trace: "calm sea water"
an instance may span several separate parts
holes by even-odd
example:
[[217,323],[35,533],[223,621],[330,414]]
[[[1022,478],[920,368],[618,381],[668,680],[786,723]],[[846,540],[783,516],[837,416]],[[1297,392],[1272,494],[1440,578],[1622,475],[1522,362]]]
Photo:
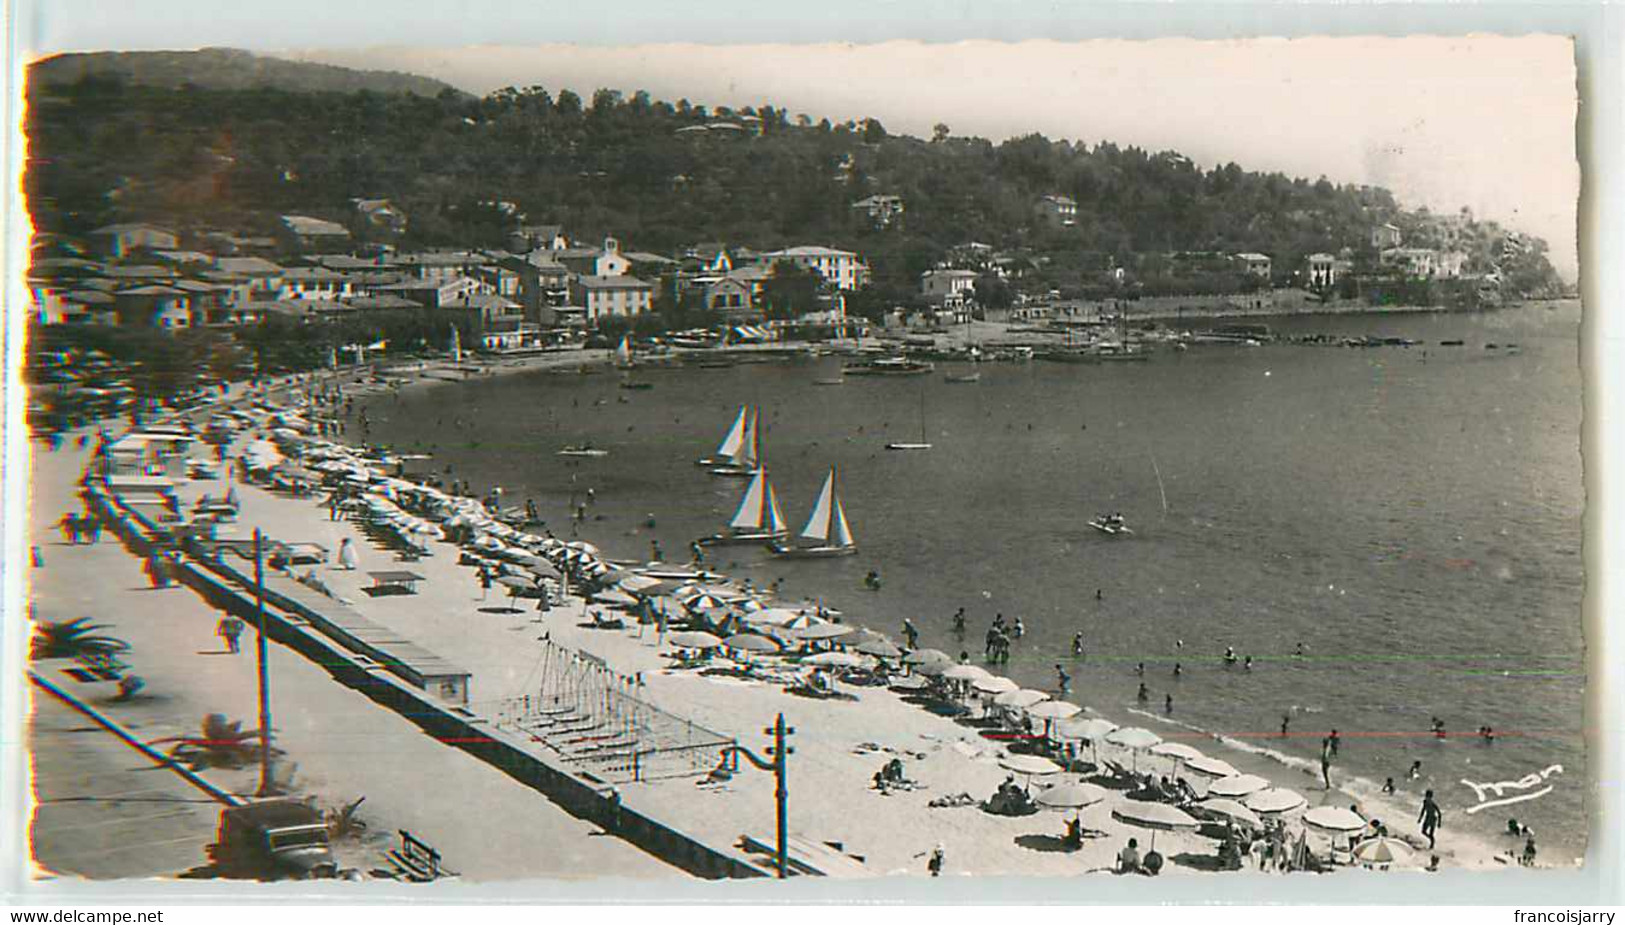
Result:
[[[838,373],[838,360],[640,372],[653,391],[621,391],[614,376],[531,373],[369,399],[373,441],[425,449],[479,489],[502,484],[510,504],[534,497],[558,533],[567,534],[571,493],[597,491],[588,535],[614,555],[646,557],[655,538],[672,558],[685,558],[688,539],[720,528],[745,484],[708,475],[691,461],[713,450],[742,402],[763,408],[768,462],[788,517],[800,528],[828,466],[840,465],[844,501],[862,552],[845,560],[781,562],[748,547],[718,550],[714,562],[761,583],[782,578],[787,597],[819,596],[854,620],[894,634],[909,616],[931,646],[977,654],[995,612],[1026,622],[1007,672],[1027,686],[1053,687],[1057,662],[1073,676],[1072,698],[1120,720],[1132,719],[1141,661],[1156,714],[1172,693],[1175,721],[1229,736],[1278,761],[1314,760],[1326,730],[1343,735],[1336,776],[1370,790],[1392,775],[1404,791],[1439,790],[1450,824],[1493,833],[1513,814],[1539,831],[1544,861],[1578,857],[1584,846],[1581,404],[1577,304],[1556,302],[1487,314],[1277,318],[1277,332],[1398,335],[1427,342],[1416,348],[1202,347],[1125,365],[984,364],[979,384],[946,384],[940,376],[813,385]],[[1478,798],[1462,781],[1512,781],[1559,763],[1551,794],[1513,807],[1466,815]],[[1107,538],[1085,523],[1101,511],[1122,511],[1136,534]],[[609,458],[574,462],[554,455],[560,445],[581,440],[611,450]],[[932,451],[886,452],[886,442],[919,440],[923,423]],[[1253,672],[1222,666],[1225,646],[1256,659]],[[949,634],[950,615],[964,606],[971,618],[966,640]],[[883,591],[862,589],[869,568],[882,572]],[[1499,731],[1493,746],[1471,735],[1482,724]],[[1087,655],[1073,659],[1071,637],[1082,631]],[[1441,741],[1429,732],[1436,715],[1453,735]],[[1423,780],[1404,779],[1413,760],[1423,761]],[[1278,736],[1282,714],[1291,714],[1291,737]]]

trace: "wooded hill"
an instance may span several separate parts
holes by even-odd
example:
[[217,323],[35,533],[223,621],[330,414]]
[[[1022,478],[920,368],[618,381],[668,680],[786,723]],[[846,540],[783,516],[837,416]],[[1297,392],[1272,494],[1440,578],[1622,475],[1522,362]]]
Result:
[[[446,87],[434,93],[336,92],[263,86],[231,88],[143,83],[93,69],[71,81],[31,80],[27,127],[31,157],[25,181],[36,228],[76,234],[113,221],[145,220],[174,226],[266,231],[279,213],[296,212],[345,221],[355,198],[388,198],[410,216],[403,246],[504,246],[516,209],[534,223],[557,223],[585,243],[613,233],[630,249],[669,252],[703,241],[766,248],[814,242],[856,250],[871,262],[878,294],[904,293],[953,246],[975,241],[1037,257],[1036,281],[1061,288],[1098,286],[1113,263],[1176,287],[1163,255],[1174,251],[1259,252],[1273,256],[1277,281],[1285,281],[1307,254],[1349,247],[1368,262],[1371,226],[1389,221],[1405,231],[1405,245],[1448,247],[1468,254],[1468,272],[1498,269],[1514,292],[1541,292],[1558,284],[1538,239],[1505,246],[1506,232],[1491,222],[1402,210],[1387,190],[1248,171],[1233,163],[1205,171],[1177,153],[1025,136],[996,144],[939,126],[931,140],[891,134],[876,120],[838,124],[791,114],[768,102],[736,111],[604,90],[585,101],[572,92],[509,88],[477,100]],[[906,207],[899,221],[882,230],[851,204],[875,194],[900,195]],[[1048,227],[1036,217],[1035,202],[1050,194],[1070,195],[1078,204],[1074,227]]]

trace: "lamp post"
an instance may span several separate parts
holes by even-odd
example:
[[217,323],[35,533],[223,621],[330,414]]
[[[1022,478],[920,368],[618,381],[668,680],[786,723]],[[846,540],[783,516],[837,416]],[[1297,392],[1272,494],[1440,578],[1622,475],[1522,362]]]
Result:
[[783,879],[788,877],[787,862],[787,757],[795,751],[786,745],[786,737],[795,734],[795,728],[787,726],[781,712],[772,727],[764,728],[764,734],[773,736],[774,744],[766,749],[771,760],[761,758],[743,746],[731,745],[723,750],[724,756],[742,755],[759,769],[774,772],[776,780],[776,820],[777,828],[776,863],[778,878]]
[[[257,628],[257,642],[256,646],[260,732],[260,783],[255,795],[259,797],[267,797],[273,794],[271,775],[271,719],[267,656],[267,632],[264,602],[264,541],[262,531],[257,527],[254,532],[254,579],[255,613]],[[243,555],[239,550],[231,549],[239,555]]]

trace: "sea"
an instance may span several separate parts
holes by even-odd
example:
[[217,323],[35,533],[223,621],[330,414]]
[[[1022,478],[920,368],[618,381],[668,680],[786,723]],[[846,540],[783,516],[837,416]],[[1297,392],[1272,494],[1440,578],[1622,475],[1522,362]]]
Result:
[[[1424,789],[1437,791],[1447,828],[1522,847],[1503,833],[1510,817],[1538,832],[1542,863],[1576,863],[1584,854],[1588,821],[1584,703],[1580,304],[1541,302],[1479,314],[1429,313],[1266,318],[1276,335],[1410,338],[1416,345],[1356,348],[1283,342],[1160,349],[1149,362],[1074,366],[1040,361],[977,364],[978,383],[948,383],[943,375],[973,371],[971,364],[940,364],[931,376],[844,379],[836,357],[706,368],[638,369],[649,390],[624,390],[615,371],[586,375],[541,371],[413,387],[365,399],[372,443],[431,454],[434,471],[484,490],[500,485],[509,506],[533,498],[556,535],[570,536],[570,510],[594,495],[581,535],[619,558],[687,560],[689,540],[720,529],[739,502],[745,480],[716,477],[693,462],[714,450],[744,403],[761,408],[766,463],[787,517],[799,528],[832,466],[860,554],[842,559],[784,561],[749,546],[713,549],[710,564],[797,601],[811,597],[897,639],[905,617],[921,630],[921,644],[981,660],[985,631],[997,613],[1026,627],[1003,671],[1027,687],[1055,689],[1058,665],[1072,677],[1069,698],[1121,723],[1147,726],[1228,759],[1269,762],[1317,774],[1322,738],[1339,731],[1333,782],[1358,798],[1395,779],[1397,805],[1414,807]],[[1087,522],[1120,511],[1133,534],[1109,537]],[[584,442],[610,452],[598,460],[558,457],[558,448]],[[930,450],[887,451],[887,442],[930,442]],[[949,630],[957,608],[969,616],[964,639]],[[1254,668],[1225,663],[1227,646]]]

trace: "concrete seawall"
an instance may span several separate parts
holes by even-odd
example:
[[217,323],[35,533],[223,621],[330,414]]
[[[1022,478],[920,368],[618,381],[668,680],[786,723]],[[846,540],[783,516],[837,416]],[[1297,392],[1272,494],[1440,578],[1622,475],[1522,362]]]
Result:
[[[402,716],[439,741],[469,753],[543,795],[575,817],[589,821],[675,867],[706,880],[769,877],[769,872],[722,848],[709,845],[642,812],[623,805],[616,788],[537,754],[523,736],[494,727],[489,721],[464,708],[444,702],[392,674],[386,666],[349,650],[317,628],[331,623],[314,607],[268,588],[264,595],[267,636],[321,666],[336,680]],[[214,607],[253,624],[257,619],[251,579],[217,559],[195,556],[179,563],[176,577]],[[146,556],[170,544],[167,530],[99,485],[89,484],[84,493],[87,502],[134,555]]]

